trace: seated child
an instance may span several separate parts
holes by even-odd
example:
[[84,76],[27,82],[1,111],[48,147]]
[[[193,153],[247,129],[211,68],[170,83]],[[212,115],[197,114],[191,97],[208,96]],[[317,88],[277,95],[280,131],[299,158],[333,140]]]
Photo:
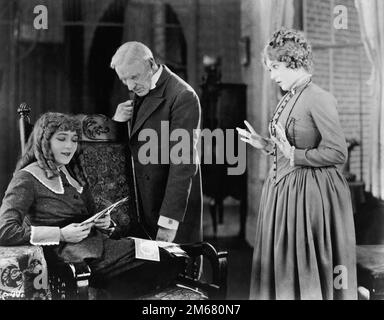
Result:
[[119,288],[118,298],[131,298],[153,289],[160,279],[174,279],[183,266],[180,262],[172,259],[166,251],[160,248],[160,262],[145,261],[135,258],[135,241],[129,238],[113,239],[109,237],[114,228],[109,213],[88,224],[80,224],[85,220],[97,212],[92,196],[87,187],[82,169],[75,162],[73,158],[78,148],[78,141],[81,134],[81,122],[74,117],[59,113],[45,113],[37,121],[27,145],[26,152],[18,163],[13,177],[4,196],[0,211],[0,245],[9,246],[31,244],[43,246],[48,265],[55,260],[70,262],[87,262],[92,271],[91,282],[100,284],[104,287]]

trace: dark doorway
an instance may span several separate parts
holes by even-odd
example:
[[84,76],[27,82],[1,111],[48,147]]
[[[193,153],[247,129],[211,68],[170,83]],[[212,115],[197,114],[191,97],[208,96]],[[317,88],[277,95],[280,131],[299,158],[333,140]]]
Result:
[[69,103],[69,112],[76,113],[83,111],[83,98],[84,76],[83,72],[84,60],[84,52],[83,48],[84,40],[84,26],[80,24],[83,20],[83,11],[80,0],[68,0],[63,3],[64,15],[64,21],[69,23],[64,28],[64,34],[65,54],[63,57],[66,62],[66,67],[64,71],[69,80],[68,82],[69,86],[69,95],[68,99]]
[[99,22],[100,24],[95,31],[94,38],[90,51],[88,67],[88,73],[90,96],[91,104],[95,107],[91,112],[103,114],[110,116],[113,114],[114,108],[111,104],[111,96],[114,86],[116,75],[114,70],[110,68],[110,61],[117,48],[121,45],[123,33],[124,15],[126,5],[126,1],[117,0],[110,5]]
[[177,74],[186,81],[188,81],[187,66],[187,47],[183,31],[178,18],[175,12],[170,5],[166,5],[166,32],[165,30],[166,38],[166,57],[165,62],[170,69]]

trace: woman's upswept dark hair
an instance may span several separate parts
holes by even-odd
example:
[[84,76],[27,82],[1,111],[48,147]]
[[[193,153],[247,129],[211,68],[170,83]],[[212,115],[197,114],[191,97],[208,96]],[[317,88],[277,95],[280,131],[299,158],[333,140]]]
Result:
[[266,57],[270,60],[275,60],[281,62],[285,62],[288,68],[295,69],[302,67],[308,72],[312,72],[313,66],[313,62],[312,49],[310,44],[302,32],[292,29],[283,27],[273,33],[273,35],[269,42],[263,50],[263,61],[265,65]]
[[[55,132],[60,131],[71,131],[76,132],[79,137],[81,137],[81,122],[73,116],[60,113],[48,112],[40,116],[40,117],[35,124],[32,132],[26,144],[26,150],[17,164],[15,172],[36,161],[41,169],[43,169],[48,179],[59,175],[58,169],[55,163],[53,154],[51,150],[50,140]],[[70,166],[77,176],[75,178],[82,184],[84,184],[84,173],[77,164],[71,162]]]

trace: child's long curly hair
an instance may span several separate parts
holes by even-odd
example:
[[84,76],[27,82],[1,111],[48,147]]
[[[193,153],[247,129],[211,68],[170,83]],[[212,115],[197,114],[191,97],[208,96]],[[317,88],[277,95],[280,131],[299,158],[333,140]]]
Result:
[[264,65],[267,57],[270,60],[275,60],[281,62],[285,62],[287,67],[293,69],[303,68],[311,74],[313,70],[313,60],[312,49],[310,44],[303,34],[303,33],[294,29],[290,29],[283,27],[274,32],[269,42],[264,49],[262,54]]
[[[58,169],[55,163],[53,154],[51,148],[50,141],[54,133],[58,131],[71,131],[76,132],[79,137],[81,137],[81,122],[73,116],[60,113],[51,112],[47,112],[40,117],[35,124],[32,132],[26,144],[26,151],[18,162],[15,172],[36,161],[41,169],[43,169],[48,179],[59,175]],[[72,174],[73,174],[80,184],[85,185],[85,175],[78,163],[78,149],[68,166]]]

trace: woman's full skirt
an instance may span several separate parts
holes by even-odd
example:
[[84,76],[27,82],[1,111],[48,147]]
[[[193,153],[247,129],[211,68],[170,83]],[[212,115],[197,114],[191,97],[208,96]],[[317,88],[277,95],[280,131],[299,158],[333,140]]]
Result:
[[250,299],[357,299],[355,240],[355,235],[353,214],[348,184],[340,172],[334,167],[313,168],[303,166],[283,177],[276,185],[271,174],[267,179],[263,187],[258,218],[253,260]]

